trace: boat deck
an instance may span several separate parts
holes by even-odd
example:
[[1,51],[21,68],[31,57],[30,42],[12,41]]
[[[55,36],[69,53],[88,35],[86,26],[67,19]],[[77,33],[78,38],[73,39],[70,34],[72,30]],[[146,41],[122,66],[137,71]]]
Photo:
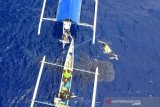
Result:
[[59,104],[68,106],[69,100],[72,94],[70,93],[72,78],[73,69],[74,57],[74,40],[72,40],[67,54],[66,59],[64,66],[64,67],[62,75],[60,87],[58,95],[58,99],[60,99],[57,104],[59,103]]

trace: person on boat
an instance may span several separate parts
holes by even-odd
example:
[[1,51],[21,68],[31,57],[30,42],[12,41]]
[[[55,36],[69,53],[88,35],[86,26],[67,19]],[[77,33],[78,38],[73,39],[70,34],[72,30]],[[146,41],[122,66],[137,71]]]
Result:
[[64,101],[66,100],[66,96],[69,92],[69,91],[66,87],[62,86],[61,88],[60,95],[61,100]]
[[66,20],[62,23],[64,23],[64,33],[67,33],[65,32],[70,31],[71,23],[71,21],[70,20]]
[[63,77],[63,80],[64,84],[68,82],[66,81],[70,81],[71,77],[69,78],[67,78]]
[[67,88],[63,86],[62,85],[61,92],[59,92],[65,94],[69,92],[68,88]]
[[63,86],[68,80],[68,79],[64,77],[63,77],[62,81],[63,79]]
[[60,93],[60,97],[62,101],[65,101],[66,99],[66,93]]
[[72,40],[73,38],[71,35],[70,31],[65,31],[67,32],[63,34],[62,39],[63,40],[59,40],[63,43],[63,49],[65,45],[65,44],[70,43],[69,38],[69,36]]
[[64,77],[68,79],[69,78],[72,76],[72,71],[68,70],[64,70]]
[[67,30],[66,34],[63,34],[62,39],[65,43],[71,43],[69,41],[69,37],[71,37],[71,33],[68,31]]
[[[60,104],[64,104],[65,105],[67,101],[67,100],[72,99],[78,97],[73,94],[75,93],[70,93],[67,88],[65,86],[65,89],[62,85],[61,91],[59,97],[60,98],[54,99],[54,103],[57,104],[57,103]],[[65,90],[67,89],[67,91]]]
[[67,95],[67,99],[72,99],[77,97],[77,95],[76,97],[74,93],[70,93]]
[[107,43],[101,41],[97,41],[103,46],[104,53],[109,55],[109,59],[113,59],[118,60],[118,55],[114,54],[113,52]]
[[69,20],[64,20],[63,25],[64,23],[63,30],[64,28],[62,39],[63,40],[67,42],[65,43],[69,42],[68,37],[71,36],[70,29],[71,25],[71,21]]
[[60,93],[60,98],[63,100],[61,101],[65,101],[71,99],[78,97],[77,96],[76,97],[74,93],[67,93],[63,94],[65,93]]

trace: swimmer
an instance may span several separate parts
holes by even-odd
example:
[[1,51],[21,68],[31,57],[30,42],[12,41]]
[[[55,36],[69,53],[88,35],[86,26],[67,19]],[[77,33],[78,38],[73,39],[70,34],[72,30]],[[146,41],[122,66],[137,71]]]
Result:
[[98,41],[103,47],[103,49],[104,53],[109,55],[109,59],[113,59],[118,60],[118,55],[114,54],[112,50],[111,49],[108,44],[102,41]]

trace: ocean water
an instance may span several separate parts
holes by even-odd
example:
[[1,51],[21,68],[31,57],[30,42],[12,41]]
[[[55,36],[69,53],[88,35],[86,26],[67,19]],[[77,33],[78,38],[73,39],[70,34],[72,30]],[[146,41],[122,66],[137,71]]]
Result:
[[[99,39],[110,43],[112,50],[119,55],[119,61],[114,61],[108,60],[107,56],[103,54],[102,50],[96,45],[93,46],[91,42],[89,42],[75,49],[75,53],[76,57],[83,53],[87,54],[91,59],[99,58],[99,60],[108,61],[113,64],[115,72],[115,80],[109,83],[103,82],[98,82],[97,97],[96,101],[99,103],[95,107],[100,107],[105,106],[105,98],[110,97],[160,97],[160,81],[159,77],[160,73],[160,21],[159,23],[160,15],[160,0],[99,0],[97,27],[97,35],[100,35]],[[43,0],[0,0],[0,107],[29,107],[33,93],[40,66],[40,62],[45,54],[46,56],[46,60],[52,62],[63,64],[66,55],[65,51],[67,50],[68,46],[63,50],[59,40],[61,37],[62,27],[62,23],[54,23],[45,21],[42,26],[41,35],[37,37],[37,31]],[[54,97],[58,92],[61,76],[61,68],[45,65],[36,100],[38,100],[52,103]],[[72,91],[79,97],[71,102],[71,107],[90,107],[91,103],[93,87],[93,80],[90,80],[86,83],[83,82],[83,77],[76,76],[73,78]],[[75,46],[93,37],[91,29],[74,25],[70,28],[75,39]],[[82,6],[81,21],[93,24],[94,0],[83,0]],[[55,17],[58,4],[58,0],[47,0],[47,1],[44,17]],[[44,107],[46,106],[37,104],[35,107]]]

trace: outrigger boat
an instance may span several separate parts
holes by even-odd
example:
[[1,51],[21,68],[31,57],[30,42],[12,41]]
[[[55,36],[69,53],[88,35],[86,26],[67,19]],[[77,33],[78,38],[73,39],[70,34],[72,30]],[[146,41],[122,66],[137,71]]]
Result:
[[61,81],[60,87],[58,95],[58,96],[59,97],[54,99],[54,103],[56,107],[70,107],[68,106],[69,102],[69,99],[72,98],[77,97],[75,96],[70,93],[72,80],[73,69],[74,57],[74,40],[72,40],[67,54],[63,70]]
[[[96,95],[97,84],[98,76],[99,75],[98,72],[98,68],[97,66],[95,74],[94,72],[78,69],[73,67],[74,63],[74,40],[72,39],[68,52],[66,58],[64,66],[53,63],[47,62],[45,62],[45,55],[43,58],[39,72],[36,85],[34,91],[33,96],[32,98],[30,107],[34,107],[34,103],[48,105],[48,106],[61,107],[70,107],[69,104],[69,100],[76,97],[75,95],[70,92],[71,91],[71,87],[73,72],[73,70],[75,70],[87,73],[94,74],[95,76],[94,87],[93,91],[92,106],[90,107],[95,107]],[[63,71],[62,75],[61,82],[59,90],[58,97],[55,97],[54,100],[54,104],[46,102],[41,101],[37,101],[36,98],[37,93],[41,77],[44,65],[45,64],[56,66],[63,67]]]
[[[97,84],[98,76],[98,67],[96,68],[96,72],[94,72],[78,69],[73,67],[74,63],[74,42],[73,37],[67,54],[66,59],[64,66],[63,65],[59,65],[54,63],[48,62],[45,61],[45,55],[43,58],[41,62],[41,66],[39,72],[36,84],[31,102],[31,103],[30,107],[34,107],[34,103],[42,104],[50,106],[59,107],[69,107],[69,99],[72,98],[76,97],[75,95],[70,92],[72,80],[73,70],[75,70],[87,73],[94,74],[95,76],[94,86],[93,93],[92,103],[91,107],[95,107],[96,95]],[[98,0],[95,0],[95,7],[94,20],[94,24],[92,25],[85,23],[80,23],[80,17],[82,0],[59,0],[57,14],[56,18],[52,18],[48,17],[48,18],[43,17],[46,3],[46,0],[44,0],[40,18],[38,30],[38,35],[40,35],[41,28],[42,24],[42,21],[46,20],[56,22],[54,21],[63,22],[63,36],[67,34],[67,32],[70,32],[71,25],[73,24],[77,24],[77,25],[89,27],[93,29],[93,36],[92,43],[95,44],[96,32],[97,11],[98,9]],[[61,81],[59,92],[57,97],[54,98],[54,104],[42,101],[37,101],[36,98],[37,93],[41,77],[44,65],[45,64],[56,66],[63,67],[63,71]],[[62,40],[63,46],[65,46],[66,42]],[[67,92],[64,91],[68,90],[67,91]],[[67,83],[68,85],[65,84]]]
[[[49,17],[45,18],[44,16],[44,12],[46,4],[46,0],[44,0],[42,9],[39,23],[38,31],[38,35],[40,35],[41,30],[42,22],[46,20],[48,21],[59,22],[63,22],[63,33],[62,38],[65,35],[67,35],[67,32],[70,32],[70,28],[72,24],[76,24],[77,25],[89,27],[93,29],[93,36],[92,43],[95,44],[96,32],[97,13],[98,11],[98,0],[94,0],[95,2],[95,8],[94,17],[94,21],[93,25],[92,25],[85,23],[81,23],[80,20],[81,10],[82,0],[59,0],[57,12],[56,18]],[[64,47],[66,43],[69,43],[67,42],[66,42],[62,40],[60,41],[63,43],[63,47]]]

